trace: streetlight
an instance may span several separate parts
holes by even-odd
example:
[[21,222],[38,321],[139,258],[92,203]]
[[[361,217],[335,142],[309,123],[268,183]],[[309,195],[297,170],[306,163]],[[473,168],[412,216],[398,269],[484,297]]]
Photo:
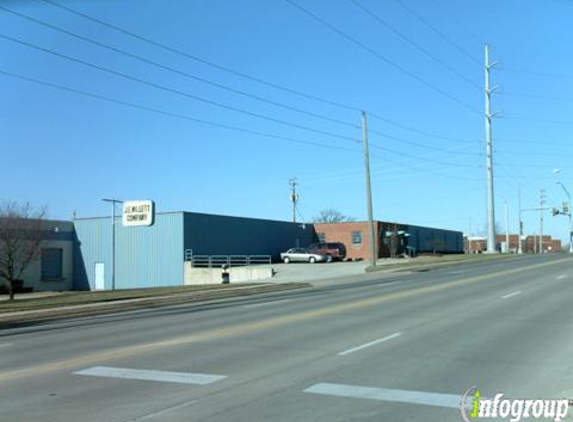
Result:
[[565,212],[565,210],[563,210],[563,214],[567,215],[569,220],[569,253],[573,253],[573,244],[572,242],[573,238],[573,234],[572,232],[573,228],[572,223],[571,208],[571,197],[570,193],[566,188],[562,182],[556,180],[556,184],[560,185],[564,191],[568,199],[568,212]]
[[103,198],[101,201],[111,203],[112,210],[111,225],[111,290],[115,290],[115,216],[115,208],[116,204],[125,202],[124,201],[115,199]]
[[[566,213],[564,208],[563,214],[567,215],[569,220],[569,253],[573,253],[573,233],[571,205],[571,196],[569,191],[561,181],[556,181],[555,183],[561,186],[565,193],[568,199],[568,208]],[[552,172],[557,175],[561,172],[561,169],[556,169]]]

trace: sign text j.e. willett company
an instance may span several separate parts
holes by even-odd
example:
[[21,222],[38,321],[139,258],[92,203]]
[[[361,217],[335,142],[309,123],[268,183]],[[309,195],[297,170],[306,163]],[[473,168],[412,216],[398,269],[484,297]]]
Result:
[[154,202],[150,200],[139,200],[135,201],[125,201],[123,204],[123,226],[151,226],[154,222],[154,215],[155,211]]

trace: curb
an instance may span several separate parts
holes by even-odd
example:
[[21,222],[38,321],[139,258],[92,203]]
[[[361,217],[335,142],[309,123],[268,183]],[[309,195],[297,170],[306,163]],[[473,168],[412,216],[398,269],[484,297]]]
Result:
[[13,324],[35,322],[75,317],[84,317],[142,309],[147,309],[185,303],[197,303],[220,299],[251,296],[266,293],[277,292],[309,287],[310,283],[287,283],[283,284],[267,284],[255,286],[248,286],[217,290],[210,290],[184,293],[162,296],[120,300],[109,302],[102,302],[23,311],[0,313],[0,328]]
[[[398,264],[385,268],[385,266],[377,266],[376,268],[368,267],[365,269],[365,273],[372,274],[380,272],[400,272],[409,271],[416,272],[429,271],[438,268],[444,268],[462,265],[479,263],[483,263],[485,261],[473,260],[460,260],[462,259],[445,262],[439,262],[423,264],[406,264],[404,265]],[[521,257],[510,256],[512,257],[496,258],[488,260],[490,262],[502,262],[508,260],[524,259]]]

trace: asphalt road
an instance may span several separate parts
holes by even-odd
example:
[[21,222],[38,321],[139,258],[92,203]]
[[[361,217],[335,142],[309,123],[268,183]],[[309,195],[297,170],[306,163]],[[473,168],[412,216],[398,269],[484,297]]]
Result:
[[84,422],[173,421],[460,421],[459,398],[469,388],[477,385],[486,397],[501,393],[514,398],[573,398],[573,259],[563,254],[469,265],[411,274],[373,274],[329,286],[205,304],[184,305],[112,315],[25,326],[0,331],[0,421],[19,422],[80,421]]

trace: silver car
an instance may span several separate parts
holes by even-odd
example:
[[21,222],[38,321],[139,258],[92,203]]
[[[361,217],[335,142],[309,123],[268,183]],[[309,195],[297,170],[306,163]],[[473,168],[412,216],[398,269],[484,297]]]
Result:
[[292,248],[287,251],[280,254],[281,258],[284,263],[295,262],[307,262],[311,263],[320,262],[326,261],[327,257],[325,255],[314,253],[309,250],[305,248]]

